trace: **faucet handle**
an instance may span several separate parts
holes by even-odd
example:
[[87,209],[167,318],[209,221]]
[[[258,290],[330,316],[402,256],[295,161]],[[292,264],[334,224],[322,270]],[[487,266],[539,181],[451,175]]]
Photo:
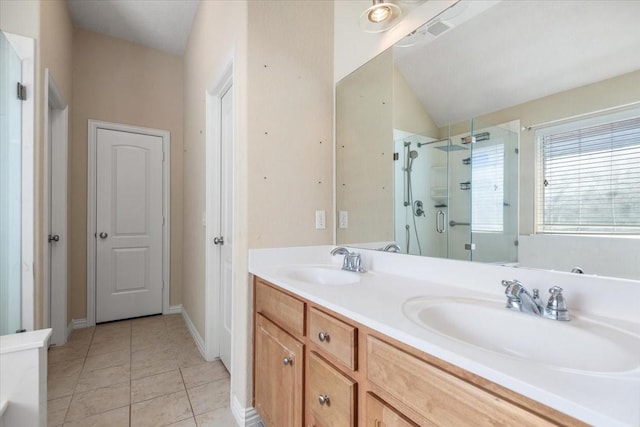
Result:
[[567,306],[566,301],[562,293],[563,291],[562,287],[554,286],[549,289],[550,295],[547,305],[545,309],[545,317],[552,318],[556,320],[569,320],[569,315]]
[[559,310],[566,310],[567,308],[565,299],[562,293],[563,289],[558,286],[554,286],[549,289],[551,295],[548,301],[547,307],[550,309]]

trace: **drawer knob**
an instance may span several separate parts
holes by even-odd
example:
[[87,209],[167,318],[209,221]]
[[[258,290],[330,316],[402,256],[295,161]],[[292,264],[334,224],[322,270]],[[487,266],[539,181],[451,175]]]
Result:
[[328,395],[320,395],[318,398],[320,405],[329,405],[330,403],[330,399]]
[[283,360],[283,364],[286,365],[292,365],[293,363],[293,359],[290,355],[290,357],[285,357]]
[[318,335],[318,339],[322,342],[329,341],[330,337],[329,333],[327,332],[320,332]]

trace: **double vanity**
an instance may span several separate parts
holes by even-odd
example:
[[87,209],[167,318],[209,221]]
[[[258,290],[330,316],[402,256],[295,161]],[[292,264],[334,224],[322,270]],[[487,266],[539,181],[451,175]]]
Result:
[[527,425],[533,426],[554,425],[640,426],[640,290],[637,282],[548,271],[540,271],[458,261],[402,255],[378,251],[361,251],[357,261],[353,249],[338,252],[331,246],[251,250],[249,270],[254,276],[254,404],[266,426],[338,426]]

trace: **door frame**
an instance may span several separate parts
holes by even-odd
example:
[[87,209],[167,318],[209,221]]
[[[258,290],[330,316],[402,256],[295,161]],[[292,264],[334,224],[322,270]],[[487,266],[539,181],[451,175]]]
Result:
[[[222,194],[220,179],[221,145],[221,122],[220,118],[222,97],[231,88],[231,97],[235,100],[233,81],[234,69],[234,60],[232,58],[226,61],[221,73],[212,79],[205,92],[206,106],[206,132],[205,155],[206,162],[205,173],[206,178],[205,193],[205,283],[205,356],[208,362],[220,357],[220,343],[219,326],[223,320],[223,314],[220,308],[220,300],[222,293],[222,287],[220,282],[221,268],[220,258],[213,244],[214,237],[219,236],[221,219],[219,204]],[[232,342],[233,340],[233,315],[232,317]],[[233,366],[233,355],[230,362]],[[233,121],[235,124],[235,113]],[[231,350],[233,352],[233,343]]]
[[[68,329],[67,315],[68,243],[69,236],[67,224],[68,182],[68,106],[48,67],[45,71],[44,112],[44,192],[44,230],[42,242],[44,289],[43,317],[45,326],[53,329],[49,343],[60,346],[66,342]],[[61,240],[56,244],[59,249],[56,259],[51,259],[51,246],[47,239],[52,230],[49,229],[50,215],[61,220],[55,227],[54,231],[62,236]],[[60,175],[60,180],[55,179],[51,176],[54,162],[56,163],[56,170]],[[55,114],[49,115],[49,109],[56,110]],[[50,274],[53,269],[54,263],[57,274]]]
[[170,131],[155,129],[88,119],[88,164],[87,187],[87,326],[94,326],[96,322],[96,236],[96,208],[97,196],[96,192],[97,154],[97,133],[99,129],[126,132],[161,137],[163,146],[162,185],[163,200],[162,207],[163,220],[162,237],[163,242],[162,255],[163,300],[162,307],[163,314],[168,314],[170,310],[169,306],[170,300],[170,178]]

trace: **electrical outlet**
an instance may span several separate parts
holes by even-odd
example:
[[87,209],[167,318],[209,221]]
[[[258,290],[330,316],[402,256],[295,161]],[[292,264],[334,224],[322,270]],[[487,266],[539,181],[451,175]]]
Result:
[[343,229],[347,229],[348,227],[348,211],[339,211],[339,228]]
[[326,211],[324,210],[316,210],[315,214],[316,228],[317,229],[326,229]]

